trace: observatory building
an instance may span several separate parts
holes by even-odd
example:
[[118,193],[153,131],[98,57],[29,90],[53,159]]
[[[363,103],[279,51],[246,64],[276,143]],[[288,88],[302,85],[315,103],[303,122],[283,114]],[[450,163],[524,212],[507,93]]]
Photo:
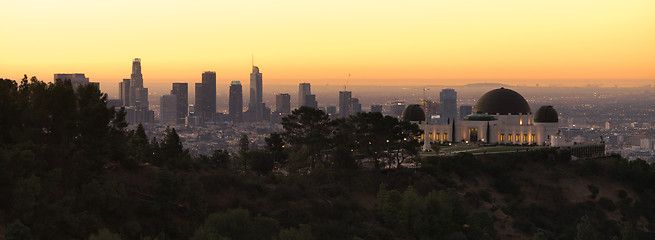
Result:
[[500,88],[489,91],[480,98],[474,108],[473,113],[467,116],[461,121],[457,121],[453,118],[448,119],[446,123],[432,124],[426,123],[420,125],[425,132],[425,136],[430,140],[425,142],[424,148],[429,149],[429,142],[481,142],[495,144],[551,145],[551,136],[558,135],[558,114],[552,106],[542,106],[533,114],[526,100],[518,93],[512,90],[504,88]]

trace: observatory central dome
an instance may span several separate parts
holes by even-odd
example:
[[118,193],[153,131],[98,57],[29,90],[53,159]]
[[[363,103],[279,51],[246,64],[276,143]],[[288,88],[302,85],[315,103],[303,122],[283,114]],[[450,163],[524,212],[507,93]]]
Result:
[[512,90],[503,88],[501,88],[489,91],[479,99],[475,107],[474,112],[486,113],[492,115],[498,114],[503,115],[517,115],[521,114],[526,115],[531,113],[530,107],[525,99],[518,93]]

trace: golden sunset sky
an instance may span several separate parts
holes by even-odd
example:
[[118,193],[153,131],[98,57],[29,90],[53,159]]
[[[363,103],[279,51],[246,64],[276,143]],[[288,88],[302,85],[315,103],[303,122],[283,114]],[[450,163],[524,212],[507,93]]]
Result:
[[144,82],[195,82],[200,80],[202,71],[217,71],[219,84],[233,80],[248,80],[252,55],[263,73],[265,84],[295,84],[306,81],[316,84],[341,84],[351,74],[350,85],[458,85],[477,82],[500,82],[510,84],[557,84],[578,85],[595,84],[628,85],[655,84],[655,0],[395,0],[336,0],[324,1],[212,0],[159,0],[155,1],[123,0],[1,0],[0,8],[0,77],[19,80],[23,74],[34,75],[43,80],[52,80],[54,73],[83,72],[93,81],[116,85],[122,78],[129,78],[132,58],[142,58]]

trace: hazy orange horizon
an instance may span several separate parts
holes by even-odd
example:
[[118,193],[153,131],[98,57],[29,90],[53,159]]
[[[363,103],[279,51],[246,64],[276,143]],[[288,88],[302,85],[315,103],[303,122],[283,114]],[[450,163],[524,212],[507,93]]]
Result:
[[0,30],[0,77],[18,80],[25,74],[50,82],[54,73],[80,72],[103,84],[117,84],[122,78],[129,78],[132,58],[141,58],[145,85],[149,82],[198,82],[203,71],[216,71],[219,82],[248,79],[253,54],[255,63],[262,71],[265,84],[290,85],[305,82],[321,85],[344,85],[350,73],[349,85],[461,85],[472,83],[494,82],[529,85],[540,84],[633,86],[655,84],[655,0],[621,1],[617,0],[541,1],[498,0],[444,1],[350,1],[338,0],[327,2],[297,1],[235,1],[231,2],[199,1],[186,2],[170,0],[162,1],[73,1],[1,1]]

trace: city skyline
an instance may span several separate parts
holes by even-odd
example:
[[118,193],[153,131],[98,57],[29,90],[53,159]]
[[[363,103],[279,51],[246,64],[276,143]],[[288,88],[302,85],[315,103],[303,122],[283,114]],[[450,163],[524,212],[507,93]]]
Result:
[[[236,80],[246,82],[243,73],[249,72],[253,53],[258,66],[267,70],[267,83],[289,85],[305,82],[317,84],[345,84],[348,74],[353,74],[348,85],[423,85],[501,81],[507,84],[564,84],[576,86],[591,84],[630,86],[643,85],[653,81],[655,74],[651,69],[655,62],[655,33],[648,30],[655,28],[655,2],[647,0],[625,1],[620,0],[519,2],[507,0],[489,2],[480,0],[464,2],[418,1],[412,4],[376,1],[315,3],[292,1],[277,2],[249,1],[231,3],[202,1],[182,4],[170,1],[158,2],[143,1],[138,3],[124,1],[100,2],[80,2],[14,1],[0,3],[7,13],[0,18],[13,24],[3,26],[0,31],[10,37],[0,40],[0,72],[4,78],[19,79],[25,74],[49,81],[53,73],[68,72],[83,72],[93,81],[106,85],[125,78],[124,60],[138,57],[148,60],[143,72],[144,80],[150,82],[193,82],[197,73],[212,68],[227,82]],[[75,10],[75,16],[62,16],[59,12]],[[55,38],[63,32],[69,33],[67,38]],[[30,19],[18,14],[30,13]],[[115,18],[120,15],[131,18]]]

